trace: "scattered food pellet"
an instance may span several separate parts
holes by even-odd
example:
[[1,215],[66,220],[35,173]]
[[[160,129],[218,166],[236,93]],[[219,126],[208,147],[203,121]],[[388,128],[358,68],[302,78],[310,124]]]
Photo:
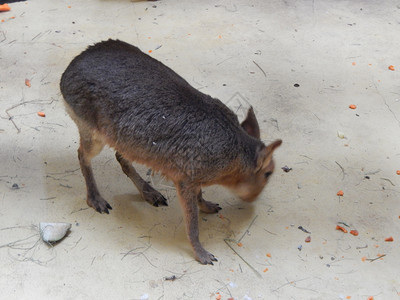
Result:
[[347,296],[346,299],[351,299],[351,296]]
[[31,84],[29,79],[25,79],[25,85],[29,87],[31,87]]
[[148,53],[152,53],[152,50],[149,50]]
[[388,68],[389,70],[394,71],[395,69],[393,65],[390,65]]
[[400,175],[400,170],[397,170],[396,173],[398,175]]
[[305,240],[306,243],[310,243],[311,241],[311,236],[308,236]]
[[267,253],[266,256],[270,258],[271,258],[271,254],[269,253]]
[[356,64],[356,62],[352,62],[352,65],[355,66]]
[[240,242],[236,244],[240,247],[241,247],[244,245]]
[[344,139],[345,137],[344,133],[340,131],[337,131],[337,135],[340,139]]
[[10,11],[11,9],[8,4],[4,4],[0,5],[0,12]]
[[372,296],[370,296],[366,299],[369,300],[374,300],[374,297]]
[[219,294],[216,295],[216,300],[219,300],[223,297]]
[[366,258],[365,256],[360,259],[364,262],[367,260],[367,256]]
[[336,230],[339,230],[344,232],[345,233],[349,232],[343,227],[339,225],[337,225],[336,228]]
[[355,236],[358,236],[359,234],[357,230],[351,230],[350,233],[351,234]]
[[340,189],[337,193],[337,196],[343,196],[344,194],[345,193],[341,190]]
[[394,238],[393,240],[393,237],[389,236],[391,237],[385,238],[385,242],[393,242]]
[[268,270],[268,268],[266,268],[262,271],[265,272],[269,271]]
[[348,108],[352,109],[356,109],[358,107],[356,105],[352,104],[348,106],[350,107]]
[[44,112],[39,111],[38,113],[37,111],[37,115],[41,117],[45,117],[46,116]]

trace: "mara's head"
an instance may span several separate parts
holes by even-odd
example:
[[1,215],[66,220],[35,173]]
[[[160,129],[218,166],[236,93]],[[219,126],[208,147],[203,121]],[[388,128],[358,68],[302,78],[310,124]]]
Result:
[[[253,159],[253,166],[247,166],[246,171],[240,176],[240,180],[235,183],[231,188],[239,198],[240,197],[243,201],[250,202],[254,201],[263,190],[274,170],[275,166],[273,159],[273,153],[281,144],[283,140],[277,140],[267,146],[261,143],[255,150]],[[250,108],[246,118],[241,125],[244,130],[251,136],[260,140],[260,132],[258,123],[252,108]]]

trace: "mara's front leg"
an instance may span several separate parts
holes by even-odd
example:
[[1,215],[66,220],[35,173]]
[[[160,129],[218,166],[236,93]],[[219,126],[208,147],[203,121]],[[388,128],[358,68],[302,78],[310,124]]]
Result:
[[187,234],[190,242],[195,254],[196,259],[202,264],[213,264],[213,262],[218,260],[210,253],[203,248],[199,240],[198,215],[198,196],[200,192],[200,186],[193,186],[192,184],[185,182],[180,182],[175,184],[176,186],[178,196],[183,210],[186,226]]

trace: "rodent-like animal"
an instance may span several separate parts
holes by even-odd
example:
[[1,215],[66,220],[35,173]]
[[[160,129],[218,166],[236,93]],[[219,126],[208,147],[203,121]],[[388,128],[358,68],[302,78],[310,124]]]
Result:
[[87,192],[87,204],[100,213],[109,213],[111,206],[100,194],[96,185],[91,166],[91,161],[101,150],[107,144],[116,150],[116,157],[120,164],[124,173],[131,179],[145,200],[154,206],[167,206],[167,200],[141,177],[132,166],[132,162],[144,164],[173,181],[184,213],[187,233],[196,258],[201,264],[213,264],[216,258],[203,248],[199,240],[198,217],[198,208],[204,213],[216,213],[221,209],[219,205],[202,199],[202,187],[216,184],[226,186],[246,202],[254,201],[262,191],[274,169],[273,152],[283,142],[279,139],[267,146],[260,139],[260,130],[253,109],[249,109],[246,119],[240,124],[236,115],[219,100],[202,93],[191,86],[181,77],[165,65],[140,51],[137,47],[118,40],[107,40],[89,47],[73,60],[62,75],[60,86],[68,112],[77,125],[80,136],[80,145],[78,154],[81,170],[86,182]]

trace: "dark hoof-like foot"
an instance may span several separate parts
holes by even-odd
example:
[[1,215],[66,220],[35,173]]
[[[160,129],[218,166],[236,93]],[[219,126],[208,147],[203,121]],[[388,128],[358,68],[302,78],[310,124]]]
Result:
[[88,196],[87,200],[87,204],[91,207],[95,209],[97,212],[101,213],[105,213],[109,214],[109,210],[113,209],[112,208],[109,203],[105,200],[104,200],[102,196],[98,195],[95,195],[90,197]]
[[163,206],[168,206],[167,200],[166,199],[163,195],[153,188],[150,185],[146,184],[143,189],[143,191],[142,195],[145,201],[152,205],[156,207]]
[[204,200],[203,198],[199,203],[199,208],[201,212],[210,214],[214,213],[218,213],[222,208],[218,204]]
[[196,260],[200,262],[200,263],[204,265],[208,264],[213,265],[213,261],[217,262],[218,261],[213,254],[210,253],[204,249],[199,250],[201,251],[197,251],[196,256]]

